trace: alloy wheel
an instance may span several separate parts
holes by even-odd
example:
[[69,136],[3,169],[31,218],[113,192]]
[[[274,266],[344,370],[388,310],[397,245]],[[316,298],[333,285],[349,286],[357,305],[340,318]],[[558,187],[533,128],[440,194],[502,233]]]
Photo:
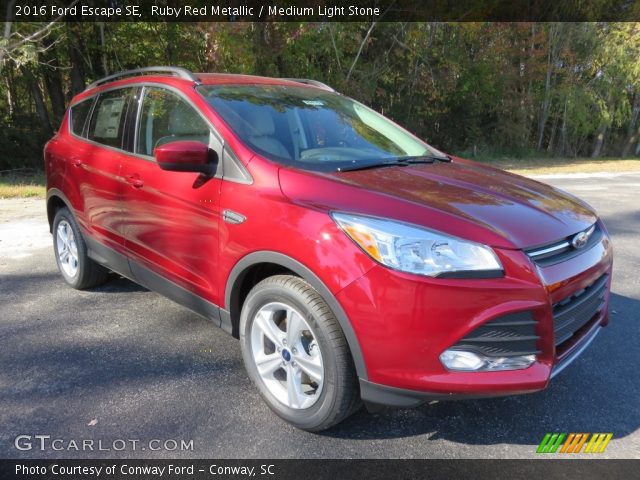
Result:
[[59,263],[61,268],[68,277],[72,278],[77,274],[79,265],[77,245],[72,227],[67,220],[61,220],[58,225],[56,232],[56,237],[58,257]]
[[280,302],[272,302],[261,307],[255,315],[251,327],[251,351],[258,374],[270,393],[280,402],[292,409],[307,409],[317,402],[322,390],[324,373],[323,360],[319,345],[308,323],[295,308]]

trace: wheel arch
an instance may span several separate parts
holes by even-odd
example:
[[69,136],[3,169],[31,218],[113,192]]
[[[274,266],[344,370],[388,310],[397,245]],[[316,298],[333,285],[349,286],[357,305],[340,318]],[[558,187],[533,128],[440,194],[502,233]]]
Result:
[[57,211],[61,208],[67,207],[71,211],[73,211],[71,204],[66,196],[60,190],[55,188],[52,188],[48,190],[46,197],[46,206],[47,216],[49,228],[50,233],[52,233],[53,221]]
[[[248,254],[236,263],[229,275],[226,283],[224,300],[225,310],[229,313],[233,336],[237,336],[243,297],[254,283],[250,281],[252,274],[257,269],[263,269],[258,281],[272,275],[286,273],[296,275],[310,284],[323,298],[332,310],[342,329],[348,344],[358,376],[363,379],[368,379],[366,367],[361,349],[356,335],[346,314],[339,303],[329,289],[316,274],[303,264],[287,255],[271,251],[260,251]],[[263,276],[265,272],[274,272],[268,275]]]

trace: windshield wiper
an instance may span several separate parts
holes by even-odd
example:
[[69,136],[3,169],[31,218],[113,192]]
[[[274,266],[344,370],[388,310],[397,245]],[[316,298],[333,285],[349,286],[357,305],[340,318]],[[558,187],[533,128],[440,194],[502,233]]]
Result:
[[355,164],[336,168],[337,172],[343,172],[361,170],[369,169],[374,168],[378,168],[398,166],[407,166],[410,164],[405,161],[399,161],[395,159],[391,161],[378,162],[374,162],[366,164]]
[[392,160],[388,160],[379,162],[375,162],[367,164],[356,164],[337,168],[337,172],[343,172],[385,167],[400,166],[408,166],[412,164],[431,164],[436,161],[447,162],[451,161],[450,157],[442,157],[426,155],[421,155],[419,156],[413,156],[397,157]]
[[432,155],[417,155],[419,156],[414,156],[396,157],[396,160],[405,163],[409,164],[428,163],[434,163],[435,161],[446,162],[451,162],[451,158],[449,156],[443,157]]

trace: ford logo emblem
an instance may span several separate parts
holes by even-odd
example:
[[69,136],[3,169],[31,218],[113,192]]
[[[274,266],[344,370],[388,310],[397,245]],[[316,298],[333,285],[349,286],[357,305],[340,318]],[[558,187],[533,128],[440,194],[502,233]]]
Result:
[[581,232],[576,235],[572,239],[571,243],[574,248],[579,249],[583,248],[587,243],[589,239],[589,235],[585,232]]

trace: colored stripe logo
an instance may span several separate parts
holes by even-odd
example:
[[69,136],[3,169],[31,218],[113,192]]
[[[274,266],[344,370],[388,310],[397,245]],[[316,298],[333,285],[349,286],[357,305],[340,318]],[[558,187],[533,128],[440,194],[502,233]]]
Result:
[[584,453],[603,453],[613,436],[613,433],[568,433],[546,433],[538,447],[535,453],[544,454],[548,454],[561,453],[565,454],[580,453],[584,447]]

